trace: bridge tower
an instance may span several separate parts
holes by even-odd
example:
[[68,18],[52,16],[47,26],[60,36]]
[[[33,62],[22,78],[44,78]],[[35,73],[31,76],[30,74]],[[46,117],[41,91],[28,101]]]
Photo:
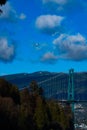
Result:
[[73,113],[74,111],[74,80],[73,82],[74,69],[70,69],[69,71],[69,75],[68,88],[68,102],[71,104],[72,108]]

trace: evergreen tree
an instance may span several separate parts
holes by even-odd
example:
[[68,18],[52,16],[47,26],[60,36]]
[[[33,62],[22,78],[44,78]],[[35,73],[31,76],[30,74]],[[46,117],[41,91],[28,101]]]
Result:
[[33,130],[34,129],[33,120],[32,114],[31,113],[30,106],[27,104],[21,104],[19,114],[19,130],[30,130],[28,129]]
[[11,130],[9,129],[16,130],[18,127],[18,111],[17,107],[14,103],[12,99],[13,98],[8,97],[10,98],[6,97],[0,97],[0,129],[5,130],[3,129]]
[[61,107],[58,105],[59,104],[54,101],[49,101],[48,103],[51,117],[51,125],[50,123],[51,126],[49,127],[54,127],[52,128],[56,129],[56,127],[60,127],[60,129],[62,125],[61,124],[61,118],[60,114],[61,110],[60,111]]
[[30,84],[30,92],[33,94],[38,94],[39,90],[38,85],[36,81],[32,81]]
[[16,104],[18,104],[20,101],[20,97],[18,88],[10,83],[4,79],[0,78],[0,96],[5,97],[11,97]]
[[34,119],[36,123],[38,130],[46,130],[49,124],[49,119],[48,114],[46,108],[46,103],[45,105],[43,99],[39,96],[37,99],[36,107],[34,117]]
[[30,97],[28,88],[26,88],[20,91],[20,99],[21,101],[20,100],[21,104],[22,104],[26,103],[29,104]]

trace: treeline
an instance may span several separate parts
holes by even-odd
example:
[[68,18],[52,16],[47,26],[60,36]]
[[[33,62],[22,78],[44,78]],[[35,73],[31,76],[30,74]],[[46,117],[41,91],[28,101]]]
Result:
[[16,86],[9,83],[5,80],[4,79],[0,79],[0,129],[2,130],[6,129],[4,130],[73,130],[73,126],[72,115],[71,110],[69,106],[64,107],[64,108],[56,102],[51,100],[49,101],[45,100],[44,96],[43,95],[43,91],[41,87],[40,89],[35,81],[32,81],[31,83],[29,88],[30,89],[26,88],[20,91],[18,89]]

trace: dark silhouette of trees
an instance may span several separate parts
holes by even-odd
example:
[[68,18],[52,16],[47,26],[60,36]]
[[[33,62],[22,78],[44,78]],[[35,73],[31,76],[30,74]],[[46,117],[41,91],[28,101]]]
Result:
[[43,97],[44,93],[42,88],[38,86],[38,84],[34,81],[32,81],[30,85],[30,89],[28,88],[26,88],[22,90],[19,92],[18,88],[14,85],[10,84],[10,83],[3,79],[0,79],[0,129],[15,130],[73,130],[73,126],[72,115],[70,107],[68,106],[64,108],[60,105],[59,106],[58,102],[48,100],[48,101]]
[[39,92],[39,90],[38,85],[36,81],[32,81],[30,84],[30,92],[33,94],[38,94]]
[[5,97],[11,97],[14,101],[14,102],[18,104],[20,101],[20,97],[18,88],[14,85],[10,84],[10,83],[3,79],[0,79],[0,96]]
[[28,104],[30,99],[29,92],[28,88],[26,88],[21,91],[20,92],[20,100],[21,104],[26,104],[24,103]]
[[17,129],[18,117],[18,112],[17,107],[16,107],[14,102],[13,102],[12,98],[6,97],[0,97],[0,129],[5,129],[10,130],[8,129],[16,130]]
[[0,0],[0,5],[4,5],[5,4],[7,0]]
[[44,93],[42,87],[39,87],[36,81],[32,81],[30,84],[30,89],[29,89],[32,94],[34,95],[34,94],[44,97]]
[[46,104],[43,99],[39,96],[37,99],[36,103],[36,107],[34,115],[34,118],[37,125],[38,130],[46,130],[48,127],[49,123],[49,119],[46,107]]

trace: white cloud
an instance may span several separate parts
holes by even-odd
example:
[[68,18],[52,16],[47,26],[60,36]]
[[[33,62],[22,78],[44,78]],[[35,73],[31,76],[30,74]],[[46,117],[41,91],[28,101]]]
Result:
[[62,22],[64,19],[64,17],[55,15],[43,15],[39,16],[36,20],[36,26],[40,31],[53,34],[54,33],[57,31],[58,33],[58,28],[61,26]]
[[47,3],[52,2],[57,4],[62,5],[66,4],[68,1],[69,0],[43,0],[43,3]]
[[59,55],[60,53],[60,58],[64,59],[68,59],[78,61],[87,59],[87,46],[85,37],[84,37],[80,34],[79,33],[75,35],[70,35],[62,34],[56,39],[53,41],[53,44],[57,47],[58,51]]
[[19,17],[22,21],[23,20],[26,19],[26,15],[23,13],[21,13]]
[[0,60],[5,61],[5,62],[9,61],[13,59],[15,53],[14,46],[15,45],[9,45],[9,42],[7,38],[0,38]]
[[61,23],[64,18],[65,17],[54,15],[42,15],[38,17],[36,21],[36,24],[39,29],[48,28],[50,29],[61,25]]
[[[50,10],[58,12],[61,11],[64,13],[67,13],[71,15],[72,12],[74,14],[77,13],[79,10],[85,11],[86,10],[83,10],[87,8],[87,2],[84,0],[42,0],[42,2],[44,5],[48,5],[47,6]],[[77,10],[78,7],[78,11]]]
[[52,52],[48,52],[44,54],[41,59],[41,62],[49,63],[52,64],[56,62],[58,58],[59,57],[55,56]]
[[12,6],[10,2],[6,2],[6,4],[0,7],[1,9],[2,11],[3,9],[3,13],[1,13],[0,18],[1,19],[6,21],[7,23],[7,21],[10,22],[15,22],[19,19],[25,19],[25,17],[26,17],[24,13],[21,13],[19,16],[16,11]]

